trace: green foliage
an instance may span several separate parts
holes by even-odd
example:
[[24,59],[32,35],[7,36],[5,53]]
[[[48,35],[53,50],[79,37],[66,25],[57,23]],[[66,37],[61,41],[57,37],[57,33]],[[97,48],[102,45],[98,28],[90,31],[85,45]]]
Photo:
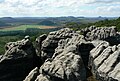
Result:
[[73,28],[71,29],[78,30],[83,28],[90,27],[92,25],[94,25],[98,27],[105,27],[106,26],[107,27],[116,26],[118,31],[120,31],[120,16],[118,19],[110,20],[107,19],[103,20],[93,23],[88,23],[84,24],[82,23],[78,23],[70,22],[72,23],[68,23],[64,26],[66,27]]
[[112,20],[107,20],[109,19],[104,20],[94,23],[94,25],[98,27],[102,27],[107,26],[108,27],[112,26],[116,26],[118,31],[120,31],[120,16],[118,19]]
[[24,36],[29,35],[30,35],[31,39],[31,40],[34,44],[36,38],[42,34],[47,34],[52,31],[55,31],[61,28],[46,29],[32,28],[28,28],[24,31],[25,30],[21,31],[23,30],[17,31],[0,31],[0,54],[4,54],[5,50],[4,49],[5,44],[9,42],[14,42],[20,40],[24,38]]
[[72,28],[74,30],[80,30],[80,29],[88,27],[92,25],[94,23],[85,23],[87,24],[80,23],[70,22],[66,24],[65,27]]
[[44,20],[39,23],[37,24],[39,25],[52,26],[56,25],[57,24],[49,20]]
[[0,56],[2,53],[3,55],[5,51],[4,47],[6,43],[10,42],[14,42],[18,40],[20,40],[24,37],[20,36],[3,36],[5,37],[0,37]]

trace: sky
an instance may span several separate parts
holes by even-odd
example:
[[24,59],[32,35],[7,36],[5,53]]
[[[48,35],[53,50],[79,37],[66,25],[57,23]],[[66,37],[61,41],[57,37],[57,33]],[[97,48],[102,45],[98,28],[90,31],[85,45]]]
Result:
[[79,16],[92,17],[100,16],[107,17],[116,17],[120,16],[120,0],[0,0],[0,17],[51,17],[68,16],[77,16],[75,17]]

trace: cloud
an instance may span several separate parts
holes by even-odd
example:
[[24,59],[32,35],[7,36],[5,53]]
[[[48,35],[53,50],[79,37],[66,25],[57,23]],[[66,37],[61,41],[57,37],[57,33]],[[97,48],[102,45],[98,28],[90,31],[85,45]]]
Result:
[[92,4],[96,3],[99,4],[100,3],[104,4],[108,3],[106,4],[113,3],[120,2],[120,0],[92,0],[91,2],[87,2],[88,4]]
[[71,16],[69,15],[78,16],[100,16],[98,15],[107,16],[119,16],[120,12],[119,9],[120,11],[120,1],[118,0],[0,0],[0,16]]

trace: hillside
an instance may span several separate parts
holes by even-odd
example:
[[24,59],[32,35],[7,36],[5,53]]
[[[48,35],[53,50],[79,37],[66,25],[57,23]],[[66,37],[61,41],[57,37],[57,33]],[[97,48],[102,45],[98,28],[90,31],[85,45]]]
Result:
[[105,19],[106,20],[99,21],[93,24],[98,27],[108,26],[106,27],[112,26],[116,26],[119,32],[120,30],[120,17],[118,18],[114,20],[115,19],[111,20]]
[[77,30],[88,27],[93,25],[97,27],[107,27],[116,26],[117,30],[120,31],[120,16],[119,18],[113,19],[106,19],[102,20],[92,23],[84,23],[78,24],[80,23],[71,22],[66,24],[65,27],[73,28],[73,29]]
[[1,21],[0,22],[0,27],[2,27],[9,26],[9,25]]
[[0,21],[14,25],[18,25],[29,24],[33,24],[31,25],[35,24],[34,25],[39,23],[45,20],[54,22],[55,23],[58,25],[62,25],[66,23],[72,22],[81,23],[85,23],[83,24],[88,23],[92,23],[102,20],[106,19],[111,20],[112,19],[116,19],[116,17],[80,17],[68,16],[65,16],[61,17],[4,17],[0,18]]
[[37,24],[40,25],[51,26],[55,26],[57,24],[53,22],[48,20],[44,20],[39,23]]

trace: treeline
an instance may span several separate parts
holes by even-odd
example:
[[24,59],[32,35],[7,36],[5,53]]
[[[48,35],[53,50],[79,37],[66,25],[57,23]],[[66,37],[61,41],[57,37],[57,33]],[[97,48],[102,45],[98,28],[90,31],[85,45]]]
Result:
[[119,18],[114,20],[110,20],[106,19],[95,23],[93,24],[98,27],[107,26],[107,27],[112,26],[116,26],[119,32],[120,30],[120,16]]
[[58,25],[52,21],[48,20],[44,20],[39,23],[37,24],[39,25],[52,26]]
[[5,23],[5,22],[0,21],[0,27],[6,26],[10,26],[10,25]]
[[55,31],[61,29],[59,28],[45,29],[31,28],[29,28],[25,30],[15,31],[0,31],[0,55],[4,54],[5,50],[4,47],[6,43],[11,42],[17,41],[22,39],[25,37],[23,36],[29,35],[31,39],[31,40],[34,44],[36,38],[42,34],[48,34],[50,32]]
[[55,31],[61,28],[58,28],[46,29],[32,28],[27,28],[26,30],[22,30],[12,31],[0,31],[0,36],[17,36],[15,35],[19,36],[23,36],[27,35],[34,36],[38,34],[40,35],[44,33],[48,33],[52,31]]
[[98,27],[103,27],[107,26],[108,27],[112,26],[116,26],[118,31],[120,31],[120,17],[118,18],[113,20],[109,20],[107,19],[103,20],[93,23],[89,23],[85,24],[72,22],[66,24],[65,27],[67,27],[71,28],[75,30],[77,30],[88,27],[94,25]]

